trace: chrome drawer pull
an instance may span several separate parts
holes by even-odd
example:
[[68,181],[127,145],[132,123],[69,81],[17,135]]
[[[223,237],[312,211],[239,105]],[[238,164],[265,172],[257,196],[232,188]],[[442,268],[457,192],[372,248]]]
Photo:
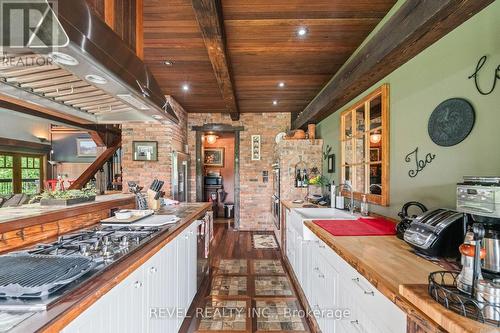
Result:
[[150,270],[151,273],[156,273],[157,272],[157,268],[155,267],[151,267]]
[[358,278],[353,278],[352,280],[359,288],[363,290],[364,294],[368,295],[375,296],[374,293],[374,291],[368,291],[364,289],[360,282],[360,279]]
[[142,282],[138,281],[137,280],[134,284],[134,288],[137,288],[135,289],[142,287]]

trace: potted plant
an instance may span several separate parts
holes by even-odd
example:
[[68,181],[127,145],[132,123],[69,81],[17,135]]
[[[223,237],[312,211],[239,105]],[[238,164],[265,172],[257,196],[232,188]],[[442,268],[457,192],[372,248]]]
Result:
[[40,204],[43,206],[50,206],[61,205],[66,206],[81,203],[95,201],[96,193],[96,189],[92,186],[88,186],[80,190],[62,190],[46,191],[42,193],[33,199],[32,202],[35,201],[40,200]]

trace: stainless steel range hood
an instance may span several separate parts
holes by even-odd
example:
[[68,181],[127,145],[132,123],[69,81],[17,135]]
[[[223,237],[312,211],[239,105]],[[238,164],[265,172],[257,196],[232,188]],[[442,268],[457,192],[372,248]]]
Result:
[[[47,11],[30,38],[30,42],[17,47],[10,45],[2,45],[10,58],[0,64],[0,92],[95,123],[152,122],[178,122],[178,118],[168,103],[158,84],[146,66],[115,32],[95,15],[84,0],[59,0],[51,2],[51,7],[44,1]],[[40,57],[46,60],[30,63],[24,61],[26,57]],[[22,31],[13,31],[14,34],[22,34]]]

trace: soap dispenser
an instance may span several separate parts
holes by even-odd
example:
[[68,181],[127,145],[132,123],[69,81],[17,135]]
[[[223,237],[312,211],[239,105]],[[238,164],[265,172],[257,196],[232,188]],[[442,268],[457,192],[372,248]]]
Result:
[[336,206],[336,187],[335,182],[336,181],[332,180],[330,192],[330,206],[331,208],[335,208]]
[[360,205],[360,211],[362,216],[368,216],[369,214],[369,205],[367,201],[366,195],[363,195],[362,197],[362,201]]

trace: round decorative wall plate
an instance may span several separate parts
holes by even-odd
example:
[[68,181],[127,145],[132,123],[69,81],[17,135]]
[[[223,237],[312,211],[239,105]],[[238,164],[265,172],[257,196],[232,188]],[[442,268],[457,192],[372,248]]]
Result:
[[453,98],[445,101],[438,105],[431,115],[428,124],[428,133],[433,142],[440,146],[448,147],[453,146],[463,141],[471,132],[475,121],[475,113],[473,107],[467,100],[459,98]]

